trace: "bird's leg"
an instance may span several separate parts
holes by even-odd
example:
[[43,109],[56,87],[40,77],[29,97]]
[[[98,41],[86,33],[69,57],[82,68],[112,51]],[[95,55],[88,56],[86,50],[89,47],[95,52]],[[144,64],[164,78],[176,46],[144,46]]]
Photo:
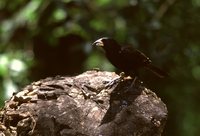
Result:
[[117,83],[124,79],[125,75],[125,73],[123,72],[121,72],[119,77],[117,77],[113,79],[106,84],[106,88],[112,86]]
[[138,76],[135,76],[130,86],[131,89],[132,87],[137,85],[138,82],[140,86],[143,82],[138,79]]
[[138,77],[136,75],[133,80],[133,82],[132,82],[130,87],[133,88],[131,87],[135,86],[136,81]]

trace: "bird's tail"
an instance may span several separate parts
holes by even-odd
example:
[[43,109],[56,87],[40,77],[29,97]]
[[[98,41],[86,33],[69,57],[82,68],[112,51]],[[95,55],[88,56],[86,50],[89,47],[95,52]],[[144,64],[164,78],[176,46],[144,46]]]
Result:
[[149,64],[145,67],[154,73],[159,77],[161,78],[166,77],[169,75],[164,71],[157,67],[152,64]]

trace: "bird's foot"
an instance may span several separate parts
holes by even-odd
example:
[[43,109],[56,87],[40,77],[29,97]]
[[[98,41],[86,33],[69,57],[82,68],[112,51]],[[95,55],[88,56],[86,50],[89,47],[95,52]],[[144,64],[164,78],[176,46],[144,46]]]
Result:
[[121,80],[121,78],[119,77],[117,77],[113,79],[107,83],[106,83],[105,87],[108,88],[112,87],[113,85],[120,82]]
[[95,67],[90,70],[94,71],[98,71],[96,72],[100,71],[100,68]]
[[119,77],[117,77],[113,79],[107,83],[106,84],[105,88],[106,86],[106,88],[111,87],[115,84],[116,84],[123,80],[125,76],[125,73],[123,72],[121,72]]
[[125,78],[125,74],[126,73],[122,72],[119,74],[121,79],[124,79]]

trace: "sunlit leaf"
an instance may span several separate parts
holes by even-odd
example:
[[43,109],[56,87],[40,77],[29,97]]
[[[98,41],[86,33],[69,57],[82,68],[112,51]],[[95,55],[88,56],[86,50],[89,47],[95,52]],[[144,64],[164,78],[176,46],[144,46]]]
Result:
[[104,20],[100,18],[99,19],[95,19],[90,22],[90,26],[92,27],[97,31],[102,31],[106,29],[107,29],[107,25],[105,21],[106,20]]
[[0,76],[6,76],[8,73],[8,68],[9,60],[7,56],[5,55],[0,55]]
[[18,75],[26,69],[26,66],[24,62],[18,59],[15,59],[11,60],[9,67],[11,71],[12,69],[12,75],[18,76],[16,75]]
[[40,5],[42,1],[40,0],[33,0],[29,2],[24,8],[20,10],[16,17],[16,20],[19,22],[28,21],[33,22],[31,21],[35,21],[37,14],[37,12],[36,12]]
[[110,0],[96,0],[97,4],[100,6],[106,5],[110,3],[112,1]]
[[6,93],[5,94],[5,98],[7,98],[7,99],[11,97],[13,94],[13,93],[17,91],[17,87],[14,83],[10,78],[6,78],[3,83],[4,88]]
[[197,7],[199,7],[200,5],[200,0],[192,0],[192,4]]
[[67,14],[66,10],[65,12],[64,9],[56,9],[54,12],[53,16],[57,21],[62,20],[65,18],[66,18]]

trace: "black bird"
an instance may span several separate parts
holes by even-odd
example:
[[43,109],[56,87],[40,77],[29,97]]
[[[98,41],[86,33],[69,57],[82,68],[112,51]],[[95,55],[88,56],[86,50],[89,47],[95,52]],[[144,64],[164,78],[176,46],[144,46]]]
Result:
[[129,47],[122,46],[115,41],[114,39],[105,37],[97,40],[92,44],[103,48],[105,50],[105,54],[108,60],[117,68],[123,71],[127,75],[131,76],[131,77],[135,76],[136,77],[138,73],[138,72],[141,68],[145,68],[151,71],[159,77],[162,78],[168,75],[167,74],[167,73],[163,71],[159,68],[155,66],[152,64],[150,59],[143,53],[136,49]]

